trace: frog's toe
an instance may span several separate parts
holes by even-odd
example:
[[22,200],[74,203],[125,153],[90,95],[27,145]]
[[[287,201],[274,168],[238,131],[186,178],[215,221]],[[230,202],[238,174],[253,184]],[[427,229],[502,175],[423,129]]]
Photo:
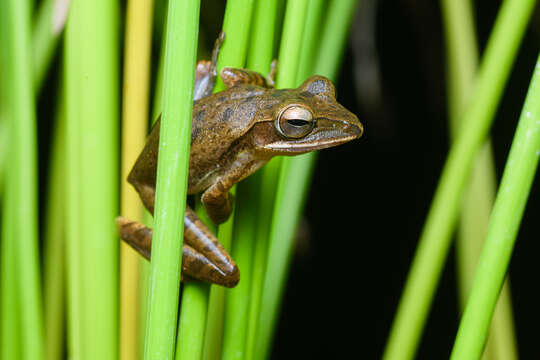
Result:
[[214,263],[204,255],[188,245],[184,244],[183,249],[182,273],[188,276],[188,278],[192,278],[231,288],[236,286],[238,284],[240,277],[240,273],[237,265],[233,263],[227,264],[229,266],[221,266],[221,267]]

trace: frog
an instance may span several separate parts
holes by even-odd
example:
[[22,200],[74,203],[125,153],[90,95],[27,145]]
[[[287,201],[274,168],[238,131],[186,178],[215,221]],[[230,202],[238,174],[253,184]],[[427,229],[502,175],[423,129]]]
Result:
[[[319,75],[311,76],[295,89],[275,89],[274,84],[276,66],[274,61],[268,76],[246,69],[224,67],[219,74],[225,86],[225,90],[215,93],[211,93],[217,77],[217,56],[225,36],[221,33],[214,47],[211,61],[201,61],[196,64],[187,195],[198,194],[209,218],[216,224],[225,223],[232,211],[232,198],[228,193],[234,185],[254,173],[275,156],[293,156],[340,145],[361,137],[363,133],[363,125],[354,114],[337,102],[335,87],[329,79]],[[237,265],[215,236],[197,215],[190,206],[186,205],[184,220],[184,240],[182,248],[182,280],[199,280],[230,288],[235,287],[240,279],[240,272]],[[134,186],[147,210],[153,215],[154,210],[160,124],[159,118],[150,132],[145,145],[127,178],[128,182]],[[116,219],[120,237],[149,261],[151,254],[152,229],[140,223],[121,216]]]

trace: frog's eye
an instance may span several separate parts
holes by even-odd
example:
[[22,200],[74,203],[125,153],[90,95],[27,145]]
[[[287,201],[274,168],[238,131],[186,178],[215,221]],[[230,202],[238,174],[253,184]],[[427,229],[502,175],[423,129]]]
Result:
[[296,139],[304,137],[312,131],[314,124],[312,113],[307,109],[301,106],[293,105],[282,111],[277,120],[277,129],[284,137]]

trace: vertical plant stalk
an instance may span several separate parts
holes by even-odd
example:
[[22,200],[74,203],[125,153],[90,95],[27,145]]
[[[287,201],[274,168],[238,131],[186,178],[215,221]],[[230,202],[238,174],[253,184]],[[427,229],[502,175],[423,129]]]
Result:
[[540,56],[536,66],[514,138],[497,195],[490,220],[488,232],[478,264],[469,299],[458,331],[451,358],[456,359],[476,359],[480,357],[486,340],[492,314],[505,277],[519,227],[536,170],[540,153]]
[[[233,0],[227,2],[224,18],[223,27],[225,34],[225,40],[221,48],[217,64],[218,75],[224,66],[243,68],[245,63],[251,18],[254,0]],[[219,287],[213,286],[211,290],[206,292],[206,297],[199,296],[200,302],[205,301],[207,311],[206,322],[208,329],[202,328],[203,332],[207,337],[206,341],[200,336],[203,358],[213,358],[219,355],[220,348],[223,344],[223,332],[227,333],[224,321],[224,305],[226,289]],[[234,216],[234,210],[227,222],[220,226],[218,232],[218,239],[225,249],[230,251],[232,236]],[[225,87],[220,76],[217,77],[214,93],[224,90]],[[190,284],[186,284],[185,290],[190,291]],[[235,186],[230,193],[235,195]],[[203,309],[202,302],[197,308]],[[203,313],[198,316],[203,320]],[[200,284],[198,289],[203,289]],[[190,312],[186,307],[186,313]]]
[[45,360],[53,360],[61,358],[64,352],[64,324],[65,292],[66,288],[65,283],[65,238],[66,234],[65,211],[66,199],[65,195],[66,175],[65,157],[66,147],[66,122],[63,90],[61,91],[56,112],[56,119],[49,177],[44,242],[44,298]]
[[64,23],[67,16],[67,9],[57,6],[58,0],[44,0],[41,3],[36,16],[33,28],[32,43],[34,85],[37,93],[41,87],[47,71],[50,65],[59,40],[60,35],[64,27]]
[[78,46],[80,35],[79,24],[77,20],[79,9],[79,1],[74,1],[71,7],[66,29],[64,59],[64,80],[65,87],[64,100],[66,115],[66,150],[65,154],[66,166],[66,249],[67,310],[68,308],[67,321],[68,358],[81,359],[81,336],[80,325],[81,321],[80,298],[80,285],[79,236],[80,230],[78,208],[79,210],[79,164],[78,160],[79,146],[79,122],[77,118],[80,111],[79,101],[80,102],[78,78]]
[[[233,213],[229,219],[218,231],[218,237],[223,246],[230,251],[241,272],[241,281],[234,289],[220,290],[224,295],[223,334],[221,358],[226,360],[244,358],[246,332],[246,318],[248,307],[245,296],[249,290],[251,269],[250,259],[251,253],[247,254],[250,250],[246,243],[246,236],[250,237],[250,224],[246,224],[245,217],[246,203],[245,190],[238,195]],[[255,2],[251,0],[227,2],[223,27],[226,37],[222,53],[218,61],[218,72],[225,66],[241,68],[245,67],[251,30],[253,10]],[[218,79],[215,91],[216,92],[224,89],[222,79]],[[236,186],[231,191],[232,195],[236,194]],[[240,223],[236,224],[237,219]]]
[[[246,342],[246,359],[255,359],[255,348],[257,340],[260,314],[265,274],[267,262],[269,237],[277,185],[281,167],[281,158],[275,158],[260,171],[245,181],[258,182],[260,187],[259,195],[255,204],[258,208],[253,210],[258,217],[256,231],[254,239],[254,247],[250,309],[248,323],[248,332]],[[277,16],[278,1],[268,2],[260,3],[257,9],[255,26],[248,66],[262,73],[270,66],[272,48],[266,50],[267,56],[263,59],[264,49],[259,49],[267,43],[272,44],[276,31],[276,16],[269,16],[273,11]],[[323,0],[309,2],[307,10],[305,27],[298,75],[298,79],[307,77],[314,67],[306,62],[315,58],[315,42],[308,39],[315,39],[316,28],[319,28]],[[268,33],[267,28],[273,28],[272,38],[265,39]],[[282,66],[278,63],[278,73]]]
[[186,196],[193,95],[193,87],[200,2],[195,0],[179,2],[170,1],[168,8],[163,90],[163,108],[160,133],[153,240],[152,245],[152,257],[150,269],[150,280],[145,348],[145,359],[167,358],[172,359],[174,355],[176,334],[183,236],[183,220]]
[[408,359],[413,358],[449,246],[461,202],[461,196],[475,156],[489,129],[497,105],[534,4],[532,0],[505,1],[502,5],[487,46],[484,58],[479,70],[475,88],[475,92],[462,116],[462,128],[453,143],[444,166],[420,240],[387,344],[384,355],[384,359]]
[[[490,142],[488,139],[478,153],[475,160],[470,180],[464,192],[464,197],[456,241],[456,248],[461,304],[464,309],[470,289],[474,272],[486,233],[495,194],[496,184],[493,156]],[[464,110],[467,101],[472,94],[477,65],[478,52],[475,40],[474,23],[470,0],[442,0],[442,16],[445,21],[448,66],[448,95],[450,126],[453,134],[457,133],[459,125],[460,115]],[[489,338],[484,351],[484,359],[517,359],[517,353],[509,288],[507,282],[501,292],[499,303],[495,311]]]
[[[137,193],[126,181],[127,176],[144,145],[147,132],[148,114],[149,79],[152,32],[153,10],[153,0],[130,0],[127,5],[126,18],[123,95],[122,128],[121,200],[121,213],[125,216],[136,221],[142,221],[143,211],[142,205]],[[134,251],[126,244],[122,242],[121,247],[121,253],[120,328],[120,357],[124,360],[139,359],[138,354],[139,300],[139,266],[141,262],[140,255]]]
[[[270,245],[264,287],[263,301],[261,309],[260,328],[267,329],[257,335],[262,340],[257,347],[263,349],[262,356],[268,356],[271,342],[283,291],[285,286],[285,280],[291,257],[294,234],[304,205],[316,156],[313,152],[305,155],[283,159],[282,169],[279,180],[270,236]],[[339,66],[348,32],[356,4],[355,0],[339,1],[334,0],[329,5],[316,57],[315,69],[299,68],[292,86],[296,85],[305,79],[300,79],[297,75],[305,75],[313,71],[318,74],[324,75],[334,80]],[[322,5],[312,1],[310,5],[311,13],[306,19],[305,30],[310,32],[303,35],[303,46],[307,46],[306,51],[311,51],[318,29],[316,25]],[[285,18],[284,36],[286,32],[287,17]],[[305,66],[310,66],[308,62]]]
[[[241,266],[243,283],[239,283],[237,290],[230,294],[228,301],[233,305],[229,311],[241,314],[237,319],[236,345],[239,349],[239,353],[246,359],[252,358],[255,344],[263,282],[268,240],[268,233],[270,225],[274,199],[274,191],[265,191],[262,185],[264,177],[273,184],[277,183],[277,171],[280,163],[274,161],[247,179],[239,185],[237,211],[235,241],[233,248],[233,256]],[[277,0],[272,0],[257,3],[254,10],[249,51],[246,68],[265,74],[269,72],[273,57],[274,41],[276,34]]]
[[[73,68],[68,69],[68,98],[73,96],[75,100],[68,100],[68,121],[74,123],[76,131],[73,135],[77,142],[72,144],[76,158],[72,158],[67,166],[77,166],[69,172],[77,172],[73,196],[77,197],[75,211],[77,233],[70,233],[71,241],[76,243],[73,262],[79,261],[78,282],[74,291],[78,291],[80,330],[80,357],[92,359],[116,359],[118,355],[118,245],[114,220],[118,213],[117,194],[118,177],[117,149],[118,115],[118,42],[117,38],[118,12],[117,3],[106,0],[81,0],[71,2],[70,25],[75,26],[75,37],[68,42],[70,54],[74,59]],[[75,112],[70,107],[69,101],[76,101]]]
[[[3,307],[17,300],[20,312],[11,315],[3,312],[2,316],[13,326],[19,315],[20,326],[15,326],[10,329],[3,327],[3,331],[13,331],[20,336],[20,353],[16,352],[16,341],[11,349],[15,351],[12,355],[20,355],[21,359],[42,359],[44,354],[43,349],[43,325],[39,266],[37,216],[37,180],[36,121],[31,49],[30,17],[31,5],[27,0],[5,0],[0,3],[0,42],[2,46],[0,57],[2,105],[6,107],[4,114],[7,120],[10,137],[8,160],[10,171],[6,173],[2,229],[3,251],[8,250],[6,255],[13,255],[2,270],[8,270],[6,276],[16,274],[16,284],[6,284],[7,290],[17,290],[10,293],[2,293]],[[3,345],[10,347],[5,341],[12,335],[3,334]]]
[[[301,50],[305,20],[305,14],[308,6],[308,2],[304,0],[288,2],[285,12],[283,30],[278,59],[279,69],[276,80],[276,88],[291,88],[296,86],[296,80]],[[257,338],[255,348],[255,358],[267,358],[276,315],[277,303],[280,296],[279,291],[281,274],[284,270],[273,262],[275,260],[282,264],[281,260],[273,247],[272,238],[272,230],[275,226],[275,219],[273,215],[270,231],[268,257],[266,262],[267,266],[263,286],[257,332]],[[278,198],[275,201],[274,214],[276,213]],[[272,266],[270,274],[268,266]],[[283,171],[281,166],[280,174]],[[279,192],[275,196],[279,196]]]

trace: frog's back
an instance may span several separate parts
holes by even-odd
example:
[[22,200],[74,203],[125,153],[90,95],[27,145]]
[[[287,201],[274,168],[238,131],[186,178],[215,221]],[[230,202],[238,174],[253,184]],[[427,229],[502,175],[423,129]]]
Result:
[[205,187],[205,183],[211,182],[211,178],[218,172],[222,157],[235,141],[241,137],[251,128],[255,121],[256,114],[260,106],[260,96],[269,90],[258,86],[246,85],[231,88],[225,91],[213,94],[194,102],[191,137],[189,193],[197,192]]

